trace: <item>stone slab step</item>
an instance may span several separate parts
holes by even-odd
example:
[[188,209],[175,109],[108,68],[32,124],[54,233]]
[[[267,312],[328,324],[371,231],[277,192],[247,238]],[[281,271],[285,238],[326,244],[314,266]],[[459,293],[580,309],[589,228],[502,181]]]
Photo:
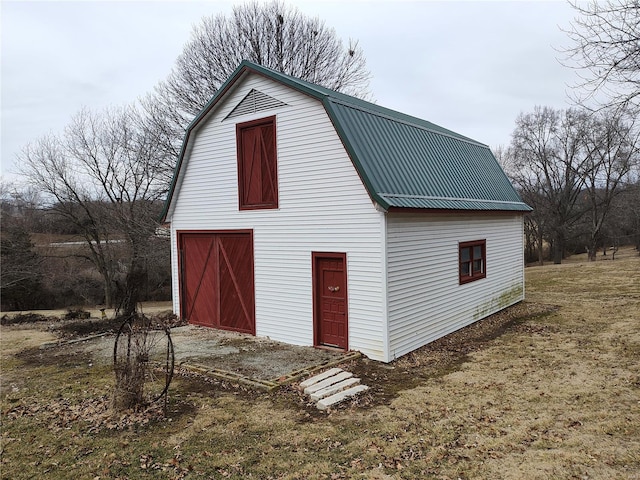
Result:
[[360,379],[355,377],[351,377],[317,391],[317,392],[310,394],[310,400],[316,402],[323,398],[327,397],[360,383]]
[[313,384],[305,388],[304,391],[305,394],[309,395],[329,386],[351,377],[354,375],[349,372],[342,371],[335,375],[329,377],[319,382]]
[[324,372],[314,376],[300,383],[300,389],[304,389],[319,382],[337,374],[343,371],[342,369],[338,368],[332,368]]
[[356,395],[368,389],[369,387],[365,385],[358,385],[353,387],[343,390],[328,397],[322,399],[317,402],[317,409],[324,410],[348,398]]

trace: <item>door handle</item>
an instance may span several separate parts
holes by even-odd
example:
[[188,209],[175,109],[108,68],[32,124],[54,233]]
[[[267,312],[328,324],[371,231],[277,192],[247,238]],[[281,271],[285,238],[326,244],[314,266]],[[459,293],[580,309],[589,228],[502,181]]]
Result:
[[340,289],[340,287],[338,286],[329,286],[328,289],[330,292],[338,292]]

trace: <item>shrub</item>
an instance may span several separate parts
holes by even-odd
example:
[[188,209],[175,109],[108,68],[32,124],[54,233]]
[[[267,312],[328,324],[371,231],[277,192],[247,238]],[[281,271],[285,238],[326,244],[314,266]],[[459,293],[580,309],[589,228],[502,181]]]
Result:
[[85,319],[89,319],[90,317],[90,312],[80,308],[75,309],[69,308],[67,312],[64,317],[65,320]]
[[41,314],[31,313],[22,313],[10,316],[6,314],[0,317],[0,325],[11,325],[28,323],[43,322],[45,321],[50,322],[52,321],[59,322],[60,318],[52,316],[46,316]]

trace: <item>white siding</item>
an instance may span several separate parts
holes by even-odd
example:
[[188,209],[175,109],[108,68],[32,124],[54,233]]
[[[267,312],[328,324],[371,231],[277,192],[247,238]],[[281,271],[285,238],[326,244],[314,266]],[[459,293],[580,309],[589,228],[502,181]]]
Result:
[[[517,302],[524,298],[523,243],[522,215],[424,216],[389,214],[387,220],[387,243],[388,312],[390,356],[396,358]],[[459,284],[458,249],[459,242],[478,240],[486,239],[486,278],[462,285]]]
[[[253,74],[240,81],[193,136],[189,155],[186,160],[170,211],[172,234],[172,258],[175,312],[179,312],[176,232],[180,230],[209,230],[254,229],[256,335],[300,345],[313,345],[312,267],[311,252],[343,252],[347,253],[349,347],[377,360],[384,360],[385,328],[382,246],[384,218],[374,207],[321,104],[317,101],[272,81]],[[279,209],[239,211],[238,202],[236,144],[235,124],[272,115],[276,115]],[[222,121],[252,87],[287,104],[274,109]]]

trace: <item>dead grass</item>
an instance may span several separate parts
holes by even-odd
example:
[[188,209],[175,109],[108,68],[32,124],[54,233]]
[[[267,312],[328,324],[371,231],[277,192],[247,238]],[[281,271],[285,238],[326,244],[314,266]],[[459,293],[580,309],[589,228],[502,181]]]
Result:
[[57,337],[51,332],[43,330],[38,330],[31,328],[3,328],[0,332],[0,359],[4,361],[13,355],[25,349],[37,347],[44,343],[54,341]]
[[[246,478],[321,479],[351,478],[370,479],[421,478],[448,479],[640,479],[640,258],[631,248],[618,252],[615,261],[578,262],[527,268],[527,303],[521,308],[535,313],[523,321],[520,314],[499,324],[493,334],[470,331],[435,348],[426,348],[393,364],[394,369],[360,366],[365,382],[388,381],[394,386],[324,415],[313,410],[289,387],[268,395],[182,376],[173,387],[167,419],[147,415],[147,421],[112,419],[97,425],[82,409],[100,411],[99,399],[108,396],[113,380],[110,368],[90,366],[86,358],[67,358],[56,365],[19,356],[16,352],[38,341],[38,334],[14,334],[12,328],[2,327],[2,382],[1,389],[2,451],[1,476],[8,479],[45,478],[177,479]],[[559,307],[540,316],[540,304]],[[109,422],[122,422],[110,429]]]

